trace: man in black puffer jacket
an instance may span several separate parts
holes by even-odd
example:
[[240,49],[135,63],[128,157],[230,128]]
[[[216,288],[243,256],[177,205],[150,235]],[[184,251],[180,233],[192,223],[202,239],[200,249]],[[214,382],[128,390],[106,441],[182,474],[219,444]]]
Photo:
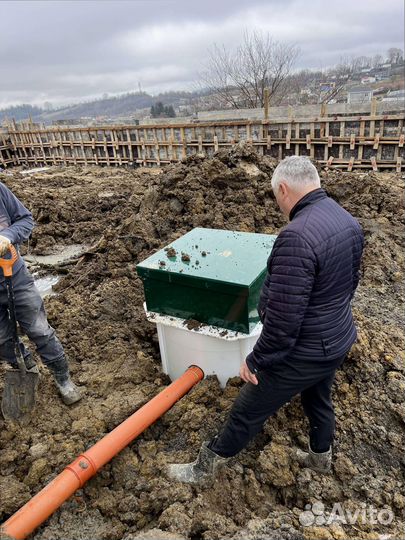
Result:
[[258,310],[263,326],[259,339],[241,367],[240,375],[246,383],[235,402],[227,422],[219,435],[207,444],[203,444],[195,463],[171,465],[169,471],[171,477],[181,481],[194,482],[213,475],[218,467],[242,450],[261,429],[265,421],[296,394],[300,394],[303,407],[310,424],[308,452],[297,451],[297,458],[301,464],[321,472],[329,472],[331,465],[335,418],[330,395],[336,369],[341,365],[357,336],[351,309],[351,301],[359,281],[359,271],[364,242],[363,234],[359,223],[321,189],[319,176],[315,167],[307,157],[292,156],[283,160],[275,170],[272,179],[272,186],[278,205],[291,222],[279,233],[268,261],[268,273],[262,289]]

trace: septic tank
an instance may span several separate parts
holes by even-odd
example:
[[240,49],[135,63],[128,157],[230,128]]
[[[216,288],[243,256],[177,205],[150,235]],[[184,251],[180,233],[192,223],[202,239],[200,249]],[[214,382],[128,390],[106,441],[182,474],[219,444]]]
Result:
[[187,367],[193,364],[202,368],[206,376],[216,374],[223,387],[229,378],[238,375],[240,365],[252,349],[261,331],[257,308],[260,292],[267,270],[266,264],[277,236],[271,235],[213,229],[195,228],[137,265],[137,272],[143,282],[145,297],[145,310],[148,320],[155,323],[157,327],[163,371],[173,379],[181,375]]

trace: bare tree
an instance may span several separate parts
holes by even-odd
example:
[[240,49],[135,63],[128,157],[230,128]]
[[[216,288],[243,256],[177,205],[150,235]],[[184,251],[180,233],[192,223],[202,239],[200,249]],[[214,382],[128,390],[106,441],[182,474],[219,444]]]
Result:
[[343,55],[342,57],[341,55],[339,62],[333,69],[333,70],[337,76],[337,77],[342,78],[345,76],[349,76],[355,71],[355,67],[353,64],[353,59],[351,58],[347,55]]
[[380,54],[375,54],[372,60],[372,67],[375,68],[376,68],[383,63],[383,56]]
[[281,43],[272,39],[269,34],[264,34],[258,31],[245,32],[242,42],[233,53],[224,46],[215,45],[210,49],[206,69],[200,76],[202,85],[214,93],[220,105],[235,108],[243,107],[254,108],[264,106],[265,94],[265,89],[269,88],[269,97],[273,105],[280,101],[282,90],[287,81],[293,65],[299,53],[299,48],[292,44]]
[[402,49],[398,48],[389,48],[387,52],[388,57],[388,61],[394,64],[398,63],[403,57],[403,53]]

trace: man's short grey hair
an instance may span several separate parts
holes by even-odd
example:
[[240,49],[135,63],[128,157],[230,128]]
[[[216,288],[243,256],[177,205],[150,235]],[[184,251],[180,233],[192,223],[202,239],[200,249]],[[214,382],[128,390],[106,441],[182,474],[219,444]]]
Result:
[[316,168],[310,160],[310,159],[304,156],[297,156],[296,155],[287,157],[280,162],[274,171],[271,181],[272,188],[274,192],[277,192],[280,183],[284,182],[292,188],[298,189],[307,186],[312,185],[320,187],[320,179]]

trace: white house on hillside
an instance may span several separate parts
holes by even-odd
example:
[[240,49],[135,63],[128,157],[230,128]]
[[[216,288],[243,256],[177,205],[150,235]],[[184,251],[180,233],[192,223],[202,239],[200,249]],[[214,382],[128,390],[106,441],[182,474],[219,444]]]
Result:
[[348,89],[347,100],[348,103],[366,103],[371,101],[373,94],[373,90],[366,86],[356,86]]

